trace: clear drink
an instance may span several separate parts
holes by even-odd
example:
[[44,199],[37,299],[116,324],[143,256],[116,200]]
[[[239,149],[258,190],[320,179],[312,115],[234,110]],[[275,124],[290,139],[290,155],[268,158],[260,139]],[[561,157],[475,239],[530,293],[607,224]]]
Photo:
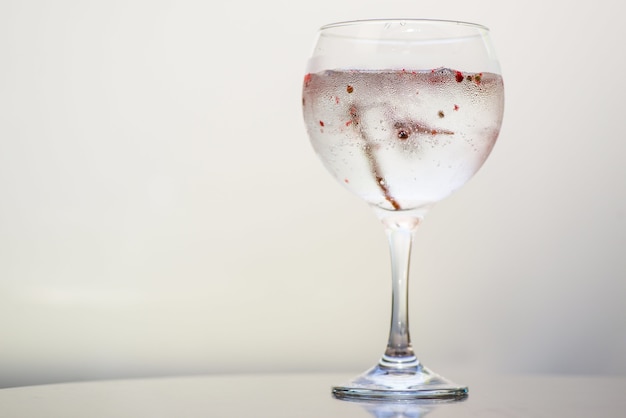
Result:
[[490,153],[497,138],[502,120],[504,101],[504,88],[501,76],[491,73],[468,73],[442,68],[431,70],[391,70],[387,71],[331,70],[305,75],[303,90],[303,115],[313,147],[330,173],[343,185],[375,207],[388,210],[406,210],[426,207],[441,200],[468,181],[479,169]]

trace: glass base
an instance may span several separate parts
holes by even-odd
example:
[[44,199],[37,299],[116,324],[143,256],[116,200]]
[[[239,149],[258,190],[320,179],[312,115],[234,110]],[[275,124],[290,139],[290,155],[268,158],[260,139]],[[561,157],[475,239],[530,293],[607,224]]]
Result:
[[418,365],[404,368],[391,368],[378,365],[345,384],[333,387],[332,392],[334,397],[338,399],[372,401],[389,401],[438,400],[446,401],[465,399],[468,395],[468,387],[450,382],[419,364]]

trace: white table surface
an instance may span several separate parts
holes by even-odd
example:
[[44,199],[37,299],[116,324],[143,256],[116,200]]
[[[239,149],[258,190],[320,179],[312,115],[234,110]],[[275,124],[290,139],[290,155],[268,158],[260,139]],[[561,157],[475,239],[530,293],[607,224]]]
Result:
[[332,374],[288,374],[260,375],[220,375],[79,382],[0,389],[0,418],[64,417],[97,418],[134,418],[253,417],[259,418],[302,417],[320,418],[373,417],[379,418],[422,417],[434,418],[457,417],[506,418],[513,417],[626,418],[626,377],[522,376],[482,377],[463,382],[469,386],[469,396],[466,400],[443,404],[382,404],[376,407],[365,404],[336,400],[330,394],[331,385],[340,383],[353,376]]

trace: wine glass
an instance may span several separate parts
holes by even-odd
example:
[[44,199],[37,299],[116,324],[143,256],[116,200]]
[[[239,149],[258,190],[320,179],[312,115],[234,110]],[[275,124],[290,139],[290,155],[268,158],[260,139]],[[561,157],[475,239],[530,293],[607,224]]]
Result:
[[320,29],[304,76],[302,104],[304,120],[312,146],[327,169],[340,184],[367,202],[384,225],[390,246],[392,278],[392,307],[390,331],[386,350],[377,365],[345,384],[333,387],[333,395],[338,399],[369,400],[453,399],[467,397],[467,387],[453,383],[429,370],[416,357],[410,341],[408,314],[408,286],[410,253],[414,231],[432,206],[466,183],[484,163],[496,142],[503,117],[504,91],[499,65],[486,27],[477,24],[453,21],[421,19],[374,19],[329,24]]

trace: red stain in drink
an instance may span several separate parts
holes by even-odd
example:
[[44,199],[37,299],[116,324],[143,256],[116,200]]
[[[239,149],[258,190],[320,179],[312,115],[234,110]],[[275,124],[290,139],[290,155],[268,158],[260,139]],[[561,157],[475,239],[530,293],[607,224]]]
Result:
[[401,207],[397,201],[390,194],[385,182],[384,178],[380,177],[381,176],[376,176],[376,181],[379,185],[380,188],[383,192],[385,199],[391,204],[395,211],[396,210],[401,210]]
[[407,130],[403,129],[400,129],[397,134],[398,139],[402,140],[406,140],[409,138],[410,134]]
[[351,116],[351,121],[357,124],[359,123],[359,118],[356,107],[354,106],[352,106],[349,110],[350,118]]
[[459,110],[459,107],[456,103],[454,106],[454,110],[457,111]]
[[462,82],[464,78],[462,73],[460,71],[456,71],[456,73],[455,77],[457,82]]

